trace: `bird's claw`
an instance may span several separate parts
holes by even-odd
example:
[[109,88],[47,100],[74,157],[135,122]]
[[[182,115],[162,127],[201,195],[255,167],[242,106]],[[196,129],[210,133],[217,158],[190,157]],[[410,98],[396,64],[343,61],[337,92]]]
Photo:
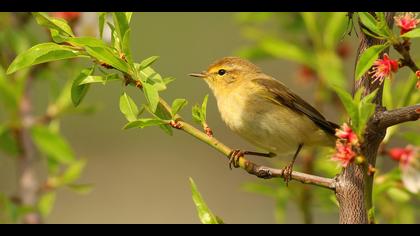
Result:
[[287,165],[287,166],[283,168],[283,177],[286,184],[287,187],[288,185],[288,183],[292,178],[293,165]]
[[239,166],[239,162],[240,158],[244,156],[244,154],[241,150],[235,149],[237,150],[234,150],[230,153],[229,158],[230,156],[229,163],[229,168],[232,169],[232,164],[233,166],[233,167],[237,168],[241,167]]

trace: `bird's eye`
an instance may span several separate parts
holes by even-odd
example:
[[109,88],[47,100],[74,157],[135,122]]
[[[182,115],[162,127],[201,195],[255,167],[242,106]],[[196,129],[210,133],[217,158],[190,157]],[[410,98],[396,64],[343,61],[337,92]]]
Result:
[[225,71],[227,70],[221,69],[218,71],[218,75],[222,76],[223,75],[227,72]]

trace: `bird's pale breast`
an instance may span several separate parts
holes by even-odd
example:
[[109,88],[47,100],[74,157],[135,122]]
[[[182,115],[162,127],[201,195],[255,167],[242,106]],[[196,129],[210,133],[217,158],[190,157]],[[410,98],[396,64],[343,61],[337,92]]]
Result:
[[289,154],[295,152],[299,144],[302,143],[306,146],[329,144],[332,140],[307,117],[288,108],[272,102],[265,98],[249,95],[253,92],[246,89],[236,89],[231,93],[218,96],[218,107],[222,118],[229,128],[253,144],[261,148],[279,155],[284,154]]

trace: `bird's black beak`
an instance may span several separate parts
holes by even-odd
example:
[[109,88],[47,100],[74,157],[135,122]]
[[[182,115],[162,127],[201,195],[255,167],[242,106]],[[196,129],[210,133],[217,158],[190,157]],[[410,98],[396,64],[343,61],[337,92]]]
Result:
[[203,78],[207,76],[205,72],[200,72],[202,73],[192,73],[188,74],[189,76]]

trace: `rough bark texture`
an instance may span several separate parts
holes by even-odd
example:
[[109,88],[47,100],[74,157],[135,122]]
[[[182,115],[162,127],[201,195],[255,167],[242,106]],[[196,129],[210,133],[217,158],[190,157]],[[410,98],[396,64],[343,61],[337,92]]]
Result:
[[[368,217],[368,212],[372,207],[372,198],[373,176],[368,175],[368,165],[374,167],[376,162],[376,158],[379,146],[384,137],[387,129],[379,126],[375,119],[376,113],[373,118],[368,122],[364,137],[364,141],[361,147],[362,155],[366,157],[366,162],[362,164],[352,164],[345,168],[341,174],[337,177],[336,194],[340,207],[339,214],[340,218],[338,222],[346,224],[360,224],[373,223],[373,219]],[[354,82],[353,92],[364,86],[365,90],[362,96],[365,96],[379,87],[377,95],[373,102],[377,104],[376,112],[379,113],[383,111],[382,102],[382,92],[383,86],[378,83],[372,83],[367,73],[359,80]],[[357,59],[358,60],[363,51],[373,45],[383,44],[384,41],[373,38],[360,31],[360,41]],[[386,13],[388,24],[392,28],[394,13]]]

